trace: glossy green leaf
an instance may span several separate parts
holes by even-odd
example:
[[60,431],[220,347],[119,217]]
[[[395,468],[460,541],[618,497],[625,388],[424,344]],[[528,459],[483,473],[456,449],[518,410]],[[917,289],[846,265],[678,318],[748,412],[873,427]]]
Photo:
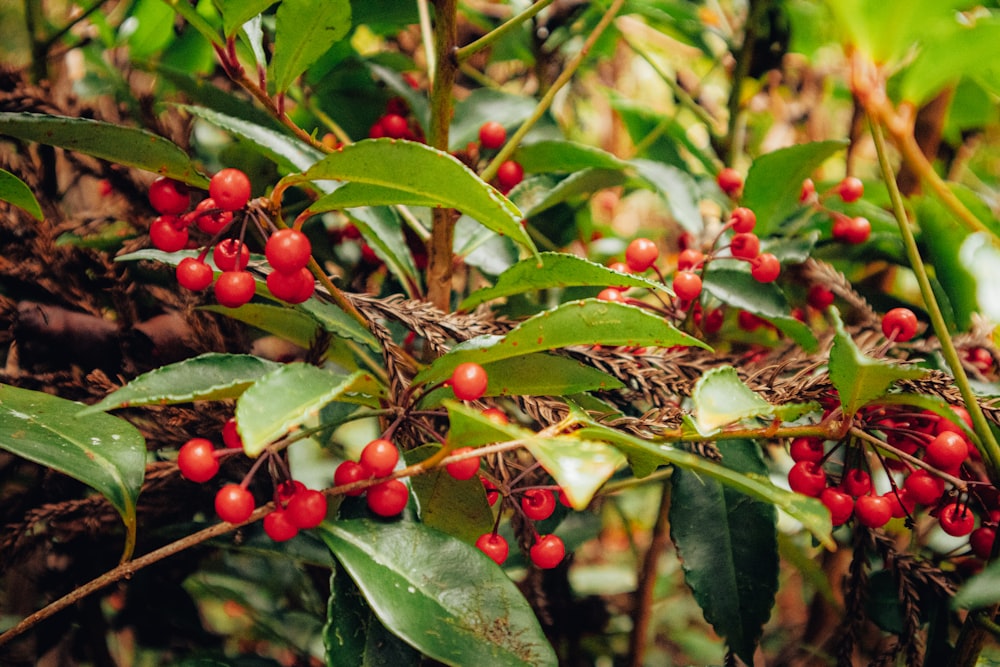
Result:
[[[682,562],[685,578],[708,621],[736,655],[746,664],[753,664],[755,652],[774,603],[778,584],[779,564],[775,507],[769,503],[746,495],[715,480],[681,467],[676,469],[672,478],[670,516],[671,536]],[[734,472],[764,477],[769,473],[757,445],[748,439],[724,442],[723,464]]]
[[460,310],[469,310],[487,301],[529,291],[580,286],[606,287],[610,286],[643,288],[662,291],[672,295],[671,291],[662,283],[644,278],[638,275],[621,273],[605,266],[567,253],[545,252],[534,258],[528,258],[517,263],[498,276],[494,286],[481,289],[474,292],[458,305]]
[[564,396],[589,391],[605,391],[625,387],[621,381],[606,373],[568,357],[542,353],[534,353],[483,365],[490,378],[485,395],[492,396],[519,395],[526,396]]
[[247,21],[263,12],[278,0],[221,0],[221,11],[223,19],[223,26],[224,32],[227,37],[234,35],[241,26]]
[[119,37],[127,35],[130,57],[139,60],[148,59],[162,52],[175,38],[173,27],[175,16],[171,8],[159,0],[139,0],[130,11],[129,31],[119,31]]
[[37,220],[42,221],[43,215],[39,203],[30,189],[21,179],[6,170],[0,169],[0,200],[8,202],[24,210]]
[[355,319],[333,304],[317,300],[310,300],[297,307],[315,318],[328,332],[337,337],[346,338],[365,345],[374,350],[381,350],[377,339]]
[[[291,175],[282,180],[283,184],[290,185],[313,180],[341,180],[380,186],[383,194],[401,191],[428,200],[435,200],[437,206],[457,209],[469,215],[497,233],[506,235],[533,251],[535,246],[521,224],[522,216],[516,207],[493,187],[485,183],[471,170],[451,155],[417,142],[386,139],[369,139],[350,144],[329,155],[302,174]],[[396,203],[391,201],[372,201],[370,205]]]
[[249,303],[237,308],[227,308],[222,306],[208,305],[200,309],[220,313],[282,338],[299,346],[308,349],[315,338],[320,323],[306,313],[296,309],[261,303]]
[[225,43],[225,39],[218,32],[206,19],[199,14],[197,8],[191,4],[189,0],[162,0],[176,12],[181,15],[184,19],[212,44],[222,47]]
[[459,667],[473,665],[542,667],[557,664],[557,659],[533,612],[514,584],[496,564],[476,548],[427,526],[406,522],[384,523],[367,520],[345,520],[321,526],[318,530],[338,560],[358,586],[377,616],[388,629],[427,656],[442,663]]
[[955,331],[967,331],[970,325],[972,313],[979,311],[975,277],[970,268],[973,263],[966,264],[967,258],[961,258],[961,249],[970,233],[960,222],[933,197],[920,198],[917,207],[917,217],[919,221],[921,249],[925,261],[934,267],[934,274],[944,290],[953,311]]
[[630,168],[629,163],[608,152],[595,147],[568,141],[546,140],[523,145],[516,150],[512,158],[519,162],[527,173],[573,173],[592,168],[604,170],[622,171]]
[[137,377],[121,388],[112,392],[99,402],[82,410],[81,415],[110,410],[118,408],[145,405],[182,403],[198,400],[216,400],[236,398],[248,387],[265,374],[279,367],[279,364],[250,355],[214,353],[206,353],[193,358],[158,368]]
[[696,182],[687,172],[674,166],[643,159],[634,159],[632,163],[641,177],[655,190],[665,198],[669,209],[678,223],[688,231],[696,234],[701,232],[704,225],[699,203],[700,193]]
[[903,100],[911,102],[918,108],[927,102],[947,85],[954,85],[961,76],[977,73],[984,62],[995,62],[1000,55],[1000,23],[995,16],[981,17],[974,21],[956,21],[953,14],[936,27],[946,29],[935,34],[934,38],[923,44],[913,61],[903,71],[899,92]]
[[324,54],[331,47],[347,35],[351,27],[351,3],[347,0],[282,0],[276,13],[275,43],[271,65],[271,79],[277,93],[284,93],[294,81]]
[[304,363],[291,363],[280,366],[258,380],[238,397],[236,409],[236,418],[243,443],[244,452],[251,458],[258,456],[269,444],[284,436],[291,430],[318,416],[319,410],[325,405],[345,394],[354,391],[355,386],[366,374],[360,371],[349,375],[341,375]]
[[782,332],[808,352],[816,351],[819,342],[810,329],[802,322],[790,315],[790,307],[782,290],[773,283],[761,283],[755,280],[749,272],[737,269],[713,266],[703,274],[703,289],[726,304],[754,314],[772,323]]
[[289,169],[305,170],[323,158],[324,153],[294,137],[240,118],[228,115],[206,108],[180,104],[179,107],[219,128],[248,141],[277,163]]
[[836,332],[829,356],[829,374],[831,382],[837,390],[845,416],[850,417],[866,404],[886,394],[895,382],[906,379],[918,379],[926,376],[928,371],[914,366],[905,366],[899,363],[867,356],[857,346],[845,329],[837,310],[831,307],[828,311],[834,321]]
[[138,430],[127,421],[101,412],[80,417],[81,404],[45,393],[22,389],[0,384],[0,449],[61,472],[93,488],[105,496],[122,517],[126,530],[123,560],[130,558],[136,539],[136,503],[144,480],[146,457],[145,441]]
[[399,215],[391,208],[383,206],[365,206],[365,207],[350,209],[347,213],[373,251],[385,264],[388,269],[399,281],[409,298],[419,298],[421,281],[420,274],[415,265],[403,231],[403,223]]
[[484,364],[541,351],[557,349],[577,345],[639,346],[666,347],[677,345],[689,345],[710,349],[705,343],[679,330],[663,318],[638,307],[593,299],[586,299],[565,303],[522,322],[504,336],[481,336],[457,345],[417,375],[414,382],[432,382],[446,379],[459,364],[467,361]]
[[624,184],[628,178],[621,170],[587,168],[569,175],[552,186],[534,189],[530,188],[536,179],[524,182],[524,186],[517,188],[516,204],[523,210],[525,218],[530,219],[543,213],[556,206],[591,194],[603,189]]
[[774,151],[756,158],[747,175],[740,203],[754,211],[757,218],[755,233],[762,237],[769,235],[799,207],[799,197],[803,180],[811,176],[822,163],[847,145],[847,141],[824,141],[796,145]]
[[0,112],[0,134],[75,151],[115,163],[152,172],[202,188],[208,188],[208,179],[198,171],[184,150],[169,140],[141,129],[88,119],[30,113]]
[[768,476],[750,472],[737,472],[700,456],[674,447],[669,444],[646,440],[600,424],[591,422],[574,433],[577,437],[611,443],[624,453],[637,477],[643,477],[654,471],[657,465],[670,464],[716,481],[746,495],[776,506],[797,521],[828,549],[835,549],[829,511],[818,499],[809,497],[775,486]]
[[584,511],[596,493],[618,469],[626,465],[626,458],[621,452],[606,443],[570,437],[543,438],[534,437],[526,441],[526,448],[563,490],[572,507],[578,511]]
[[803,414],[821,408],[817,403],[772,405],[750,389],[739,377],[736,369],[730,366],[719,366],[706,371],[695,384],[692,395],[694,417],[700,432],[707,435],[724,426],[751,418],[779,419],[785,421],[792,420]]
[[[495,517],[486,498],[485,488],[477,476],[467,480],[457,480],[440,467],[423,474],[412,476],[409,481],[413,493],[418,501],[420,519],[422,523],[471,544],[481,535],[492,530]],[[404,452],[407,465],[419,463],[441,449],[435,445],[426,445]]]

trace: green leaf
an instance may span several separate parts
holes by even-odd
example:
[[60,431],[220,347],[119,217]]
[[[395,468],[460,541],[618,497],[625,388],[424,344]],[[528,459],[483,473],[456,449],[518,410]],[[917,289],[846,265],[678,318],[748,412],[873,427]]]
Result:
[[557,665],[557,659],[533,612],[514,584],[496,564],[476,548],[429,527],[409,522],[381,523],[368,520],[346,520],[320,526],[319,532],[338,560],[361,590],[377,616],[389,630],[430,658],[448,665],[533,666]]
[[837,140],[796,145],[771,152],[755,159],[747,174],[741,204],[753,210],[757,218],[755,233],[762,237],[770,234],[799,207],[799,196],[803,180],[811,176],[818,167],[828,158],[845,147],[848,142]]
[[1000,561],[992,561],[982,571],[968,579],[958,590],[951,602],[952,609],[977,609],[986,608],[1000,602]]
[[244,452],[251,458],[258,456],[269,444],[282,437],[291,430],[318,416],[319,410],[325,405],[347,393],[354,391],[357,384],[363,381],[366,374],[360,371],[346,376],[333,373],[305,363],[292,363],[280,366],[258,380],[238,397],[236,409],[236,418],[243,443]]
[[280,365],[251,355],[212,353],[207,353],[199,356],[159,368],[139,376],[121,388],[111,393],[99,402],[80,411],[80,416],[125,407],[156,404],[171,404],[202,400],[217,400],[235,398],[262,376],[276,368]]
[[592,168],[603,170],[623,171],[630,168],[629,163],[608,152],[595,147],[568,141],[546,140],[523,145],[516,150],[512,157],[522,165],[527,173],[572,173]]
[[994,288],[1000,281],[1000,247],[997,237],[980,232],[970,235],[961,246],[959,257],[963,264],[969,268],[975,278],[977,303],[982,314],[987,318],[993,321],[1000,319],[1000,293]]
[[[591,194],[600,190],[624,184],[628,178],[621,170],[587,168],[561,179],[554,185],[549,184],[546,179],[532,178],[516,189],[516,204],[523,210],[525,218],[529,219],[573,198]],[[540,187],[535,187],[539,181],[543,181]]]
[[419,272],[416,268],[403,230],[403,222],[394,209],[384,206],[366,206],[346,211],[347,216],[351,219],[373,251],[385,264],[387,269],[397,278],[409,298],[419,298],[421,281]]
[[0,112],[0,134],[54,146],[86,154],[121,165],[142,169],[175,179],[200,188],[208,188],[208,179],[198,171],[184,150],[168,140],[144,130],[89,119],[29,113]]
[[46,393],[22,389],[0,384],[0,448],[38,464],[52,468],[90,486],[105,496],[122,517],[126,530],[126,540],[122,560],[130,559],[136,538],[136,503],[144,480],[146,456],[145,442],[137,429],[125,420],[102,413],[79,417],[81,405]]
[[[417,497],[421,523],[471,544],[475,543],[479,536],[492,530],[494,517],[486,498],[485,489],[479,478],[475,476],[467,480],[456,480],[442,468],[437,468],[423,474],[412,476],[409,480],[413,493]],[[405,452],[407,466],[419,463],[438,451],[441,447],[434,445],[425,445]]]
[[300,347],[308,349],[313,341],[320,326],[318,322],[308,314],[297,309],[261,303],[249,303],[235,309],[212,305],[202,306],[202,310],[220,313],[282,338]]
[[919,200],[916,210],[920,228],[921,251],[926,261],[934,267],[934,274],[946,293],[954,314],[956,331],[966,331],[970,327],[972,313],[979,311],[975,277],[966,258],[962,257],[961,249],[970,235],[969,231],[940,204],[936,197],[924,197]]
[[[753,664],[755,651],[773,606],[778,585],[779,564],[776,526],[777,514],[773,505],[753,498],[693,471],[678,467],[672,478],[670,516],[671,536],[682,562],[686,581],[703,611],[706,619],[726,641],[730,649],[746,664]],[[766,477],[768,471],[757,445],[750,440],[726,441],[723,460],[726,467],[736,472]]]
[[689,345],[710,349],[705,343],[677,329],[663,318],[638,307],[593,299],[586,299],[565,303],[522,322],[504,336],[481,336],[457,345],[418,374],[413,381],[418,383],[445,380],[460,363],[469,362],[484,364],[541,351],[556,349],[577,345],[640,346],[667,347],[678,345]]
[[609,442],[621,450],[627,457],[635,475],[640,478],[648,475],[660,464],[671,464],[714,480],[730,488],[777,507],[802,524],[818,541],[831,550],[837,548],[831,536],[832,528],[829,511],[818,499],[804,496],[775,486],[767,475],[762,475],[752,472],[737,472],[697,455],[674,447],[666,443],[649,441],[594,422],[587,422],[586,426],[573,433],[580,438]]
[[351,27],[351,6],[349,0],[282,0],[276,13],[275,43],[271,65],[271,77],[277,94],[284,93],[301,74],[331,47],[347,35]]
[[236,136],[244,139],[260,149],[266,155],[277,163],[289,169],[305,170],[323,158],[325,154],[294,137],[240,118],[228,115],[206,108],[186,105],[177,106]]
[[215,45],[221,47],[225,45],[225,40],[209,22],[199,14],[196,7],[190,4],[189,0],[163,0],[167,4],[210,42]]
[[459,304],[459,310],[469,310],[487,301],[529,291],[583,286],[608,287],[635,287],[672,293],[664,284],[633,274],[625,274],[571,254],[545,251],[536,258],[528,258],[517,263],[498,276],[494,286],[477,290]]
[[488,88],[477,88],[464,99],[456,103],[454,117],[449,134],[449,150],[464,150],[470,142],[478,141],[478,133],[484,119],[490,119],[500,123],[510,131],[523,123],[534,112],[537,102],[532,97],[522,96]]
[[704,224],[699,203],[700,193],[696,182],[688,173],[674,166],[643,159],[631,160],[639,175],[664,197],[673,216],[687,231],[697,234],[703,229]]
[[766,319],[808,352],[814,352],[819,345],[814,335],[806,325],[790,315],[790,309],[785,296],[781,289],[773,283],[763,284],[755,280],[749,272],[743,270],[720,267],[713,264],[703,274],[703,288],[709,293],[723,302]]
[[0,169],[0,200],[6,201],[24,210],[37,220],[42,221],[43,215],[39,203],[30,189],[21,179],[6,170]]
[[858,348],[849,334],[845,331],[843,323],[836,309],[831,307],[828,311],[834,321],[836,331],[833,344],[829,356],[829,374],[831,382],[837,390],[845,416],[849,418],[865,405],[887,393],[895,382],[905,379],[919,379],[927,375],[928,370],[867,356]]
[[337,337],[346,338],[365,345],[376,351],[382,350],[377,339],[355,319],[333,304],[313,299],[299,305],[298,308],[312,316],[330,333]]
[[233,36],[245,22],[259,15],[278,0],[221,0],[221,11],[223,19],[223,26],[224,32],[227,37]]
[[[169,7],[159,0],[140,0],[129,10],[129,26],[133,29],[128,31],[127,40],[129,48],[129,57],[138,60],[145,60],[160,54],[175,38],[173,27],[174,13]],[[119,37],[124,36],[123,31],[119,31]]]
[[[350,144],[329,155],[303,173],[285,177],[280,184],[291,185],[312,180],[342,180],[380,186],[382,194],[401,192],[436,202],[436,206],[454,208],[469,215],[497,233],[508,236],[535,253],[534,243],[521,224],[522,216],[516,207],[497,190],[483,181],[471,170],[451,155],[417,142],[386,139],[369,139]],[[321,200],[309,208],[310,213],[321,212]],[[371,201],[369,205],[395,203],[390,201]]]
[[604,372],[567,357],[541,353],[535,353],[483,365],[489,376],[486,396],[563,396],[589,391],[618,389],[624,387],[623,382]]
[[903,70],[899,93],[902,99],[911,102],[918,108],[926,103],[944,87],[956,83],[960,77],[978,72],[984,63],[994,63],[1000,55],[1000,23],[995,16],[977,18],[974,22],[957,21],[950,17],[940,26],[949,28],[921,47],[914,60]]
[[705,372],[695,385],[692,394],[695,418],[699,431],[707,435],[724,426],[751,418],[779,419],[785,421],[797,418],[805,413],[820,409],[818,403],[772,405],[750,389],[739,377],[736,369],[730,366],[720,366]]

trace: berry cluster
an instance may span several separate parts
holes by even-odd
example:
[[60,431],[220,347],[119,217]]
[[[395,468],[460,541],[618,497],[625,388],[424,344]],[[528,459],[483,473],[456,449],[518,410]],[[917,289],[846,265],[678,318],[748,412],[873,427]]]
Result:
[[864,195],[864,186],[862,181],[855,177],[848,176],[824,193],[817,193],[814,182],[810,179],[804,179],[799,199],[801,203],[809,205],[817,211],[824,212],[832,219],[831,233],[834,240],[853,245],[863,244],[871,235],[871,224],[867,218],[859,216],[852,217],[843,213],[829,209],[823,205],[823,201],[831,196],[837,196],[845,203],[854,203]]

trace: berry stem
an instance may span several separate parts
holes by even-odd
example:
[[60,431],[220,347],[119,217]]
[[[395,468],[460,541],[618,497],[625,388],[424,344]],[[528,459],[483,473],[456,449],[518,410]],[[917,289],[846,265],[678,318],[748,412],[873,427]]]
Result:
[[967,482],[928,464],[924,461],[905,452],[873,436],[860,428],[852,427],[850,431],[851,435],[868,443],[892,453],[913,466],[922,468],[951,484],[959,491],[963,493],[967,492]]
[[875,145],[884,182],[888,191],[894,215],[901,234],[908,259],[914,273],[935,333],[941,345],[941,352],[951,370],[956,384],[960,391],[966,408],[981,439],[981,454],[988,463],[987,470],[990,480],[996,484],[1000,483],[1000,447],[982,411],[963,366],[932,288],[904,207],[902,196],[896,184],[895,176],[889,162],[886,143],[882,128],[877,119],[869,112],[869,125]]
[[454,56],[458,63],[462,63],[474,54],[498,41],[512,30],[517,28],[524,22],[532,18],[554,1],[552,0],[539,0],[518,14],[509,19],[501,25],[487,33],[478,39],[456,50]]

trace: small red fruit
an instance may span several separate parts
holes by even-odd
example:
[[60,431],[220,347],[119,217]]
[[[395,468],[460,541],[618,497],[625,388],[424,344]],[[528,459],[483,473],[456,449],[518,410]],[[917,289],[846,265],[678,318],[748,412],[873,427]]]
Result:
[[506,540],[503,536],[492,533],[487,533],[480,536],[476,541],[475,546],[479,549],[500,566],[507,558],[509,551],[509,546]]
[[742,175],[733,168],[727,167],[721,170],[717,176],[716,181],[721,190],[728,196],[736,199],[742,190],[744,184]]
[[802,461],[794,464],[788,474],[789,487],[795,492],[812,497],[818,497],[827,486],[826,476],[821,466],[812,461]]
[[186,257],[180,261],[175,270],[175,274],[179,285],[191,291],[199,291],[204,289],[211,285],[214,275],[213,269],[204,262],[192,257]]
[[[445,466],[447,473],[456,480],[467,480],[472,478],[478,474],[480,467],[480,461],[479,457],[472,457],[450,463]],[[454,455],[465,454],[473,451],[473,447],[463,447],[455,449],[452,453]]]
[[872,488],[872,484],[870,476],[866,471],[856,468],[852,468],[844,473],[841,483],[841,487],[848,493],[853,496],[858,497],[868,494]]
[[944,481],[938,477],[921,468],[914,471],[907,476],[903,484],[906,491],[915,502],[926,505],[931,505],[936,503],[944,493]]
[[556,535],[549,534],[549,535],[540,536],[534,545],[530,548],[529,553],[530,558],[536,566],[542,569],[550,569],[559,565],[563,560],[565,556],[565,546],[562,540]]
[[636,238],[629,243],[626,249],[625,255],[627,264],[632,271],[636,273],[642,273],[649,269],[656,261],[659,254],[659,250],[655,243],[647,238]]
[[993,546],[996,536],[996,529],[989,526],[982,526],[972,531],[970,535],[970,546],[974,554],[978,557],[984,560],[988,560],[992,555]]
[[824,446],[823,441],[818,438],[810,437],[800,437],[792,440],[789,449],[790,456],[794,462],[807,461],[811,461],[818,464],[822,459],[824,455]]
[[263,527],[266,534],[275,542],[283,542],[293,538],[299,533],[299,528],[292,523],[286,510],[276,509],[266,515],[263,521]]
[[215,295],[218,302],[222,305],[229,308],[236,308],[249,302],[254,295],[256,286],[253,276],[248,271],[227,271],[221,273],[214,286]]
[[892,508],[888,499],[882,496],[863,495],[857,498],[855,502],[854,513],[859,523],[870,528],[878,528],[884,526],[892,517]]
[[885,336],[898,342],[904,342],[913,338],[916,333],[918,321],[914,313],[909,308],[898,307],[890,310],[883,317],[881,325],[883,332]]
[[760,245],[759,238],[752,232],[734,234],[730,244],[730,251],[733,257],[743,259],[751,260],[757,258],[760,253]]
[[304,489],[296,492],[289,500],[285,509],[288,518],[291,524],[300,529],[308,529],[316,527],[325,519],[327,512],[327,497],[321,492],[316,490]]
[[383,136],[396,139],[402,139],[408,137],[410,133],[408,122],[403,116],[394,113],[390,113],[381,117],[379,123],[383,132]]
[[838,489],[831,487],[826,487],[819,496],[820,501],[829,509],[833,526],[839,526],[846,522],[851,516],[854,510],[855,501],[853,497],[846,493]]
[[850,244],[857,245],[865,242],[869,238],[871,231],[871,227],[870,223],[866,218],[862,217],[849,218],[841,216],[835,220],[832,230],[833,238],[839,241]]
[[385,517],[397,516],[405,508],[409,498],[408,490],[405,484],[399,480],[393,479],[376,485],[368,489],[366,496],[368,506],[375,514]]
[[910,515],[915,508],[916,503],[910,496],[906,489],[899,490],[891,490],[882,495],[890,502],[890,505],[893,518],[901,518]]
[[243,445],[242,439],[239,433],[237,423],[235,417],[230,417],[224,424],[221,433],[224,445],[229,448],[238,449],[242,449]]
[[[370,478],[370,473],[359,463],[351,460],[347,460],[339,464],[334,473],[334,482],[335,486],[341,486],[361,481]],[[359,488],[345,493],[345,495],[358,497],[364,493],[364,488]]]
[[178,226],[175,216],[164,215],[158,217],[151,223],[149,231],[150,240],[154,247],[165,252],[174,252],[186,248],[190,234],[186,228]]
[[856,201],[863,196],[864,186],[861,180],[855,177],[846,177],[837,185],[836,190],[842,200],[846,203],[851,203]]
[[779,261],[776,256],[770,253],[760,253],[753,262],[751,270],[751,274],[758,282],[765,283],[770,283],[777,279],[780,274],[781,267]]
[[379,438],[368,443],[361,452],[359,464],[369,472],[370,476],[378,478],[387,476],[392,473],[399,460],[399,452],[396,446],[388,440]]
[[947,505],[941,509],[938,515],[938,520],[944,532],[952,536],[959,537],[971,534],[975,526],[975,515],[967,504],[957,501]]
[[218,459],[214,456],[215,448],[212,442],[204,438],[191,438],[179,450],[177,462],[182,476],[191,481],[201,483],[212,479],[218,471],[220,466]]
[[253,512],[255,505],[255,501],[250,491],[238,484],[232,483],[224,486],[218,491],[215,500],[215,507],[217,515],[224,521],[231,523],[241,523],[247,520]]
[[598,300],[621,303],[625,303],[627,300],[620,289],[611,287],[601,290],[596,297]]
[[273,271],[267,275],[266,282],[268,289],[274,297],[291,304],[302,303],[310,298],[315,290],[315,281],[312,273],[306,266],[291,272]]
[[815,197],[816,193],[815,185],[812,179],[808,178],[803,180],[800,192],[799,199],[799,203],[805,203],[811,200]]
[[215,202],[216,206],[224,211],[236,211],[245,207],[251,195],[251,185],[248,177],[243,171],[233,168],[226,168],[218,172],[211,178],[209,186],[209,195]]
[[206,198],[197,205],[194,212],[196,225],[203,233],[213,236],[221,232],[232,222],[233,214],[229,211],[221,211],[213,198]]
[[513,188],[523,180],[524,172],[523,168],[520,163],[512,160],[508,160],[500,164],[496,176],[501,190],[506,192]]
[[704,261],[704,254],[697,249],[689,248],[680,252],[677,259],[677,270],[693,270],[698,268]]
[[755,214],[751,209],[744,207],[736,207],[731,214],[731,221],[734,232],[739,233],[748,233],[753,231],[756,223],[756,218]]
[[537,521],[544,520],[550,517],[554,511],[556,506],[556,500],[554,495],[551,491],[544,489],[530,489],[523,494],[521,501],[521,507],[525,514],[529,519]]
[[186,211],[190,204],[190,194],[187,186],[181,182],[162,176],[154,180],[149,188],[148,197],[151,205],[158,212],[165,215],[178,215]]
[[222,271],[242,270],[248,265],[250,257],[249,248],[238,239],[233,238],[224,239],[216,244],[213,250],[213,260],[216,266]]
[[495,424],[501,425],[505,425],[509,423],[509,419],[506,414],[501,409],[494,407],[483,409],[482,414]]
[[267,241],[265,248],[265,256],[270,265],[276,270],[281,272],[290,273],[306,266],[311,256],[311,244],[307,236],[299,230],[287,228],[276,231]]
[[692,301],[698,297],[702,290],[702,281],[699,275],[691,271],[683,270],[675,273],[672,283],[673,289],[678,298],[684,301]]
[[964,435],[948,431],[944,431],[938,435],[925,446],[924,461],[934,467],[946,471],[955,471],[968,457],[969,446]]
[[485,149],[493,150],[498,149],[506,142],[506,131],[503,125],[495,121],[487,121],[480,127],[479,134],[480,145]]
[[819,284],[815,284],[809,290],[807,296],[807,303],[812,307],[818,310],[824,310],[834,303],[835,296],[832,291]]
[[450,384],[457,399],[468,401],[477,400],[485,394],[488,386],[488,375],[483,367],[473,362],[465,362],[455,368],[450,379]]

